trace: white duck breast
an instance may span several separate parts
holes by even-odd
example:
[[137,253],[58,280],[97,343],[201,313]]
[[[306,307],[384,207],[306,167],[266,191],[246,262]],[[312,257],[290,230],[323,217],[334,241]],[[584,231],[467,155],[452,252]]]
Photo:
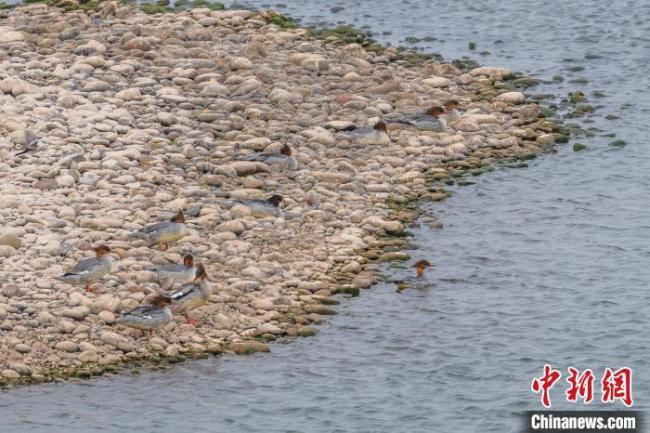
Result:
[[211,285],[204,280],[186,284],[181,287],[170,295],[170,298],[176,303],[175,311],[182,314],[197,308],[202,305],[206,304],[209,300],[212,294],[212,290]]
[[453,122],[461,118],[461,113],[456,109],[451,109],[453,110],[449,110],[445,113],[445,117],[448,122]]

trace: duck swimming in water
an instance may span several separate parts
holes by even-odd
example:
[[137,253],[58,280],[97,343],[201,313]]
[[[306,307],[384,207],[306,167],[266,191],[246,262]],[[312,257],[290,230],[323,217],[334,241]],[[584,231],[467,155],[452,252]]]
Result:
[[388,134],[387,124],[382,120],[378,120],[373,127],[360,127],[342,133],[342,136],[354,143],[362,145],[386,145],[390,144],[390,138]]
[[201,263],[196,269],[195,279],[194,282],[185,284],[171,294],[170,297],[174,302],[178,306],[174,308],[174,312],[184,315],[187,322],[195,325],[199,322],[189,316],[189,312],[207,303],[212,295],[212,288],[207,281],[207,274],[203,265]]
[[158,329],[171,322],[173,317],[169,305],[173,302],[169,296],[158,295],[148,304],[139,306],[125,313],[116,320],[108,323],[114,325],[121,325],[137,329],[141,331],[144,336],[146,330],[151,337],[153,330]]
[[219,202],[224,208],[229,209],[236,205],[242,205],[250,208],[254,217],[267,217],[269,216],[278,217],[282,216],[282,208],[286,203],[284,198],[278,194],[274,194],[266,199],[252,199],[230,200],[224,200]]
[[56,279],[68,283],[78,285],[84,285],[86,291],[93,292],[91,284],[101,279],[111,271],[113,264],[113,259],[110,255],[110,248],[104,244],[93,249],[97,257],[84,259],[75,265],[72,269]]
[[161,251],[167,250],[169,242],[176,241],[184,237],[187,233],[183,211],[179,210],[170,220],[146,226],[130,235],[133,237],[143,239],[150,245],[158,244]]
[[194,260],[192,254],[187,253],[183,258],[183,264],[174,264],[160,265],[150,270],[156,274],[158,283],[159,283],[165,287],[172,287],[176,284],[182,285],[193,281],[195,274]]
[[268,165],[276,168],[280,170],[295,170],[298,165],[297,160],[292,155],[292,149],[286,142],[282,147],[279,152],[266,152],[249,155],[242,157],[241,160],[247,161],[262,162]]
[[421,113],[417,113],[408,115],[392,120],[391,123],[398,123],[416,127],[418,129],[434,131],[444,131],[447,126],[447,121],[441,116],[446,112],[441,106],[434,106]]
[[407,278],[399,281],[395,281],[397,288],[397,292],[402,292],[402,291],[410,288],[417,289],[423,289],[427,288],[431,286],[430,282],[425,274],[426,269],[432,266],[432,264],[426,260],[420,260],[413,265],[416,270],[416,276]]

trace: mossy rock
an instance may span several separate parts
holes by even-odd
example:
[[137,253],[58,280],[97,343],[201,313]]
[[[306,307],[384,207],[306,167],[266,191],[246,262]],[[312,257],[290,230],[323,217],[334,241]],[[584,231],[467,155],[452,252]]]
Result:
[[336,38],[333,40],[347,44],[352,43],[362,43],[366,40],[369,44],[375,42],[371,37],[370,33],[362,31],[351,26],[346,25],[342,25],[334,28],[325,28],[323,29],[311,28],[310,32],[313,38],[327,40],[331,38]]
[[529,77],[521,77],[523,78],[518,78],[513,81],[513,83],[516,87],[523,88],[527,88],[536,86],[540,84],[541,84],[541,80]]
[[227,349],[234,352],[238,354],[250,354],[260,352],[270,352],[270,348],[268,344],[262,342],[251,340],[247,340],[245,341],[241,341],[228,344]]
[[142,12],[146,14],[151,14],[166,13],[173,12],[173,8],[169,7],[169,0],[162,0],[156,3],[139,3],[139,7]]
[[504,90],[502,89],[511,90],[515,90],[515,86],[510,83],[505,82],[501,81],[495,81],[493,85],[493,88],[497,90]]
[[406,261],[410,259],[412,257],[407,253],[399,251],[394,251],[392,252],[386,252],[380,255],[379,259],[381,260],[379,261]]
[[585,68],[586,67],[579,65],[575,65],[577,66],[572,66],[565,68],[568,70],[572,72],[579,72],[584,70]]
[[297,330],[297,334],[302,337],[309,337],[316,336],[318,332],[317,329],[314,328],[310,326],[303,326]]
[[623,140],[619,139],[620,140],[615,140],[609,143],[608,142],[608,146],[613,147],[624,147],[628,144]]
[[555,142],[558,143],[567,143],[569,140],[569,136],[565,134],[559,133],[555,133],[553,134],[555,137]]
[[429,176],[431,180],[435,181],[439,181],[450,178],[448,177],[450,176],[446,173],[439,172],[435,173],[434,173]]
[[573,146],[573,151],[575,152],[579,152],[587,149],[587,146],[581,143],[575,143]]
[[549,107],[543,106],[538,107],[540,108],[541,115],[546,118],[549,118],[555,116],[557,110]]
[[352,297],[358,297],[360,294],[360,288],[351,286],[350,285],[346,285],[344,286],[339,286],[335,288],[334,293],[337,294],[346,294],[351,296]]
[[585,96],[583,92],[581,91],[576,91],[574,92],[569,92],[569,99],[571,103],[576,104],[585,101]]
[[538,156],[534,153],[526,152],[519,152],[514,155],[515,159],[519,161],[523,161],[535,159]]
[[294,28],[298,27],[298,26],[295,20],[291,18],[278,13],[274,13],[267,17],[267,21],[269,24],[273,24],[277,25],[282,28]]
[[213,2],[206,0],[195,0],[192,4],[192,8],[207,8],[211,10],[217,11],[218,10],[225,10],[225,6],[223,3],[219,2]]

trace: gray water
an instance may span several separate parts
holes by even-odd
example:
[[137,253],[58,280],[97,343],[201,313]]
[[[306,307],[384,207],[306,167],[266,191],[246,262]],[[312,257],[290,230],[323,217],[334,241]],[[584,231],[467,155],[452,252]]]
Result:
[[[313,432],[518,432],[521,412],[541,408],[539,397],[530,391],[530,382],[548,362],[565,374],[568,366],[594,369],[598,381],[605,367],[630,366],[634,371],[635,409],[647,410],[650,387],[649,349],[646,334],[649,324],[647,283],[650,279],[650,221],[648,129],[650,44],[650,5],[641,1],[578,1],[549,5],[536,1],[441,2],[420,0],[407,2],[302,1],[280,10],[302,18],[304,24],[347,22],[375,30],[383,41],[399,44],[408,36],[444,38],[422,46],[451,59],[469,54],[483,63],[508,67],[546,79],[558,74],[565,76],[564,84],[544,85],[535,91],[563,94],[583,89],[591,104],[603,107],[578,123],[613,133],[629,145],[612,149],[603,133],[581,139],[590,149],[576,154],[565,144],[557,154],[534,160],[526,170],[499,170],[472,180],[477,184],[457,189],[449,200],[426,207],[446,225],[443,230],[432,230],[425,225],[413,229],[421,249],[413,254],[436,262],[433,289],[396,294],[393,286],[380,284],[341,305],[340,314],[321,327],[319,336],[273,346],[272,353],[243,357],[225,357],[185,363],[169,371],[107,377],[76,383],[52,384],[6,391],[0,394],[1,432]],[[554,409],[584,409],[564,402],[565,382],[552,391]],[[466,50],[469,40],[478,43],[474,55]],[[588,79],[588,84],[569,83],[578,76]],[[400,277],[405,270],[389,269],[387,274]],[[329,10],[339,4],[346,9],[333,15]],[[570,72],[569,66],[585,66],[583,71]],[[606,96],[596,99],[591,92],[603,92]],[[603,57],[585,59],[587,52]],[[621,118],[605,120],[607,113]]]

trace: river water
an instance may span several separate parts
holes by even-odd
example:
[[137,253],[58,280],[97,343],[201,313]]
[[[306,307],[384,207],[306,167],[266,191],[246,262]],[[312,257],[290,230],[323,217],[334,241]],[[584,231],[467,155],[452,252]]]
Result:
[[[450,200],[426,206],[446,227],[434,231],[424,224],[413,229],[420,249],[412,254],[438,263],[431,274],[436,285],[428,290],[397,293],[390,284],[380,284],[341,305],[340,314],[321,327],[318,336],[273,346],[271,354],[201,360],[178,365],[168,371],[106,377],[78,383],[49,384],[12,390],[0,394],[1,431],[14,432],[305,432],[519,432],[522,411],[542,408],[538,396],[530,391],[530,382],[548,362],[566,374],[566,367],[592,368],[596,375],[596,399],[600,399],[600,378],[604,368],[632,367],[634,407],[647,410],[650,393],[648,283],[650,279],[650,261],[649,130],[650,5],[643,1],[506,2],[489,0],[483,2],[414,0],[406,2],[319,1],[309,0],[282,5],[248,0],[247,5],[274,7],[309,24],[348,23],[373,30],[381,41],[404,45],[405,37],[438,38],[420,46],[450,59],[468,55],[486,64],[508,67],[547,80],[562,74],[564,82],[542,85],[534,91],[566,95],[569,91],[582,90],[591,104],[599,107],[593,114],[575,121],[594,132],[594,137],[578,139],[590,148],[577,154],[564,144],[557,154],[530,161],[530,168],[498,170],[474,179],[475,184],[455,189]],[[551,391],[554,409],[581,409],[586,406],[564,402],[564,382]],[[622,148],[608,146],[611,132],[628,143]],[[390,277],[401,277],[407,270],[388,269]],[[468,51],[468,42],[476,42],[476,51]],[[606,407],[622,409],[621,402]]]

